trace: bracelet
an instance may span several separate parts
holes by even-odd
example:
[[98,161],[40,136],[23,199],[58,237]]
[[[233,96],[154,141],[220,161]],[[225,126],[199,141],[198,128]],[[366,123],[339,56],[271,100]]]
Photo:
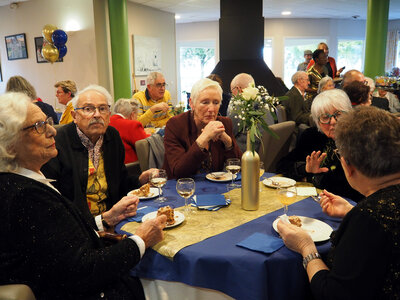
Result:
[[105,220],[103,216],[103,214],[101,214],[101,220],[102,224],[105,229],[110,229],[111,227]]
[[307,266],[309,262],[315,259],[322,259],[319,253],[315,252],[316,253],[312,253],[308,255],[303,258],[303,266],[305,270],[307,270]]

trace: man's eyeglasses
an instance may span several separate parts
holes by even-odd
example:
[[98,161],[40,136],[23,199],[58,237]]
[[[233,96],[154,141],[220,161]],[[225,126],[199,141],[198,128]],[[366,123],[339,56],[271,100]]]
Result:
[[165,82],[164,83],[160,83],[154,84],[156,87],[160,89],[161,88],[165,88],[167,85]]
[[319,116],[319,122],[322,124],[330,124],[332,116],[336,121],[337,121],[340,116],[345,112],[343,111],[337,111],[333,114],[323,114]]
[[47,126],[48,125],[52,126],[54,125],[54,121],[53,121],[52,117],[48,117],[45,121],[39,121],[34,124],[30,126],[28,126],[22,129],[22,130],[26,130],[34,127],[38,134],[42,134],[46,132]]
[[91,115],[95,114],[96,109],[98,110],[100,114],[106,115],[106,114],[110,113],[110,105],[101,105],[96,107],[96,106],[89,105],[87,106],[82,107],[78,108],[75,108],[75,110],[82,110],[82,112],[86,115]]

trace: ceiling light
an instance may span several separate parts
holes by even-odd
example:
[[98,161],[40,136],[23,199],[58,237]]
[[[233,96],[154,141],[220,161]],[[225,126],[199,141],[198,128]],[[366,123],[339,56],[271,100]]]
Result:
[[179,15],[175,15],[175,19],[177,20],[181,18],[181,16]]
[[291,15],[291,11],[283,11],[282,10],[281,15]]

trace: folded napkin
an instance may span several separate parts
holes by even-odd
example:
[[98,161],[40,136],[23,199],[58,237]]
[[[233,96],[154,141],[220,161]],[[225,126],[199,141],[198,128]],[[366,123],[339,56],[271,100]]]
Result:
[[241,180],[241,172],[240,172],[236,174],[236,178],[233,180],[237,181]]
[[218,194],[205,194],[203,195],[197,195],[193,197],[194,203],[193,205],[200,209],[204,209],[212,211],[215,211],[221,208],[230,204],[230,200],[225,199],[224,195]]
[[315,187],[296,187],[298,197],[299,196],[318,196],[317,191]]
[[260,233],[256,232],[242,241],[237,244],[237,246],[245,248],[252,250],[270,254],[284,246],[284,242],[279,238],[265,234]]
[[146,207],[138,208],[137,213],[135,216],[127,218],[126,220],[129,222],[142,222],[142,217],[145,215],[154,211],[157,211],[157,208],[149,206]]

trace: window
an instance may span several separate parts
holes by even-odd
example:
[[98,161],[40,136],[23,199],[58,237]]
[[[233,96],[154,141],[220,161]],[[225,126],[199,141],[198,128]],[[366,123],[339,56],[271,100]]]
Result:
[[397,44],[397,48],[395,66],[400,68],[400,39]]
[[272,39],[265,39],[264,41],[263,56],[264,60],[268,67],[272,70]]
[[195,82],[202,78],[206,77],[211,73],[215,66],[215,46],[209,46],[210,42],[199,42],[191,45],[180,45],[179,50],[179,77],[178,94],[180,97],[180,101],[182,101],[186,107],[187,101],[186,92],[190,93],[192,87]]
[[338,41],[338,47],[336,63],[338,70],[344,66],[346,67],[346,70],[357,69],[355,70],[363,71],[364,51],[364,40],[340,39]]
[[291,79],[292,76],[297,70],[298,65],[302,62],[304,62],[304,50],[309,50],[314,51],[317,47],[320,42],[325,42],[326,44],[326,39],[313,39],[305,38],[301,39],[295,38],[285,38],[284,57],[284,81],[285,85],[289,88],[293,86]]

